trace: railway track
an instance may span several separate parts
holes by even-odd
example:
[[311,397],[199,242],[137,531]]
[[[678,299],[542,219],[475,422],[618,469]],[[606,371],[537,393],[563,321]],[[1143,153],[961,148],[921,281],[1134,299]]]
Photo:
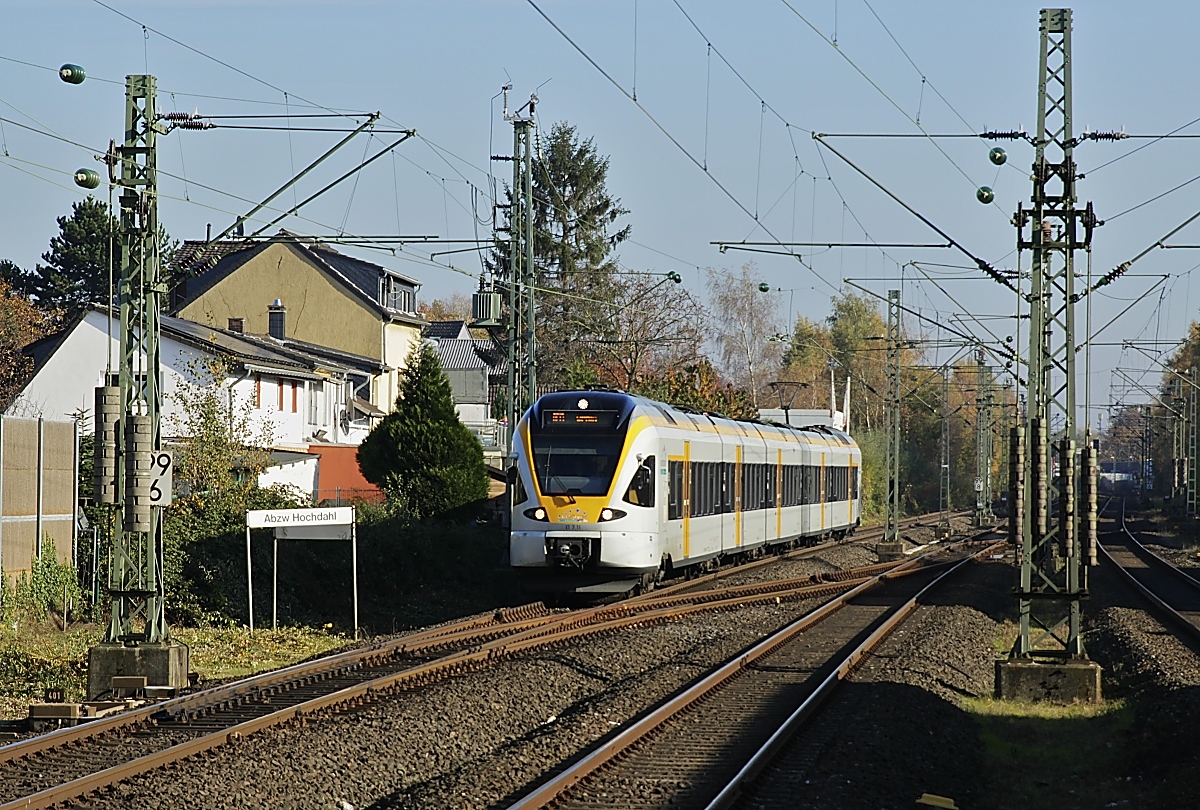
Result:
[[633,723],[512,805],[512,810],[527,810],[547,806],[585,810],[637,807],[728,808],[840,682],[917,607],[919,598],[961,565],[1001,544],[969,549],[962,543],[903,563],[862,582],[759,643]]
[[1127,526],[1124,501],[1122,501],[1117,530],[1106,534],[1100,548],[1105,556],[1137,590],[1184,633],[1194,640],[1200,641],[1200,581],[1160,557],[1146,547]]
[[[520,653],[545,648],[590,635],[618,632],[636,625],[668,621],[690,612],[730,609],[755,602],[832,597],[905,563],[888,563],[848,571],[728,587],[719,582],[723,572],[687,581],[624,602],[556,614],[540,603],[498,612],[493,616],[462,621],[287,668],[1,747],[0,760],[0,810],[51,806],[99,790],[125,779],[225,744],[265,728],[299,720],[312,713],[350,707],[480,668]],[[820,553],[827,545],[793,551],[784,557],[796,558]],[[780,559],[775,556],[751,565],[765,565]],[[872,539],[866,532],[859,542]]]

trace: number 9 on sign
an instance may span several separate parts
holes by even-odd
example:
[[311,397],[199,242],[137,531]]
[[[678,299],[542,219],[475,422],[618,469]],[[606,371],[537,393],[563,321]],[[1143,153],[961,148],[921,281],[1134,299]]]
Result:
[[155,451],[153,455],[153,463],[151,471],[150,502],[151,506],[170,506],[173,484],[173,457],[169,451]]

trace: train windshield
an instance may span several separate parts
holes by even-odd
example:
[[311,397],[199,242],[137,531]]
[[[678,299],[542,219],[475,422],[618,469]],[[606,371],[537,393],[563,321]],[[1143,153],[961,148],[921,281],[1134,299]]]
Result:
[[625,431],[617,433],[606,431],[600,433],[558,432],[547,431],[531,436],[535,472],[541,492],[547,495],[569,495],[594,496],[607,494],[618,464]]

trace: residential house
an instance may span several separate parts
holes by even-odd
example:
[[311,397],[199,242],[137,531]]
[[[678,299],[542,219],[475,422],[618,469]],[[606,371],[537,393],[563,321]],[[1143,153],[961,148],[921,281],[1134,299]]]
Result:
[[[162,419],[164,441],[168,444],[188,437],[188,421],[183,402],[196,388],[212,381],[205,379],[212,360],[223,360],[224,377],[216,381],[228,390],[234,412],[246,411],[254,432],[269,438],[273,465],[259,478],[262,485],[289,484],[320,501],[349,493],[378,496],[378,492],[362,479],[356,464],[347,463],[382,412],[356,394],[382,366],[376,360],[292,341],[237,333],[164,315],[161,321],[161,383],[164,397]],[[119,321],[101,307],[87,310],[59,334],[30,344],[24,351],[35,359],[36,373],[8,408],[8,415],[57,419],[81,417],[90,426],[94,405],[94,388],[104,382],[107,370],[119,355]]]
[[359,396],[380,411],[390,411],[399,390],[399,373],[420,336],[424,320],[416,311],[417,281],[385,267],[342,254],[329,246],[283,232],[266,242],[231,241],[218,243],[184,242],[175,260],[191,277],[172,293],[173,310],[180,318],[235,332],[266,334],[373,359],[383,367]]
[[443,369],[450,383],[458,415],[461,421],[478,436],[484,448],[485,456],[499,458],[505,455],[507,436],[503,425],[493,417],[497,397],[501,396],[506,385],[507,363],[502,350],[489,339],[474,338],[463,320],[430,322],[425,328],[424,337],[434,343]]

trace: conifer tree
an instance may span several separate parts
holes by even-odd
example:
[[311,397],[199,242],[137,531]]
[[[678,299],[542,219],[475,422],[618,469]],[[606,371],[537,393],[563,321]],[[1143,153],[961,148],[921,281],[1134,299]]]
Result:
[[480,442],[459,419],[453,403],[451,388],[435,351],[430,345],[423,343],[413,349],[403,373],[395,409],[376,426],[362,443],[358,452],[359,465],[364,477],[385,491],[389,498],[418,517],[437,516],[463,505],[486,498],[488,483]]
[[[84,310],[89,304],[103,304],[109,296],[109,273],[111,265],[115,285],[120,273],[119,221],[111,215],[105,203],[90,196],[73,204],[70,216],[58,217],[59,234],[51,238],[48,251],[42,254],[42,262],[31,272],[9,262],[0,262],[0,280],[6,281],[13,290],[33,300],[40,308],[57,310],[66,319]],[[160,225],[158,237],[160,260],[160,280],[169,288],[177,282],[172,256],[177,245]],[[163,306],[167,305],[167,297],[163,296]]]

